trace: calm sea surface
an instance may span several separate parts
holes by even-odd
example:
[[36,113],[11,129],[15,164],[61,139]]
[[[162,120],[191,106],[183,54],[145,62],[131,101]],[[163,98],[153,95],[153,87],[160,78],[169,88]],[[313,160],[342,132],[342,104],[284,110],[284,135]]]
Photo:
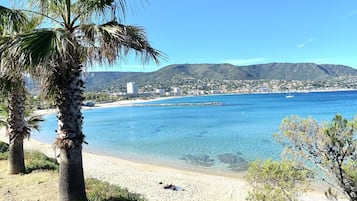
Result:
[[[273,134],[278,131],[282,119],[292,114],[299,115],[303,117],[310,115],[320,121],[331,121],[336,113],[340,113],[346,118],[351,119],[357,112],[357,91],[340,92],[295,93],[293,98],[286,98],[286,94],[266,94],[232,95],[201,96],[177,98],[140,104],[140,106],[108,108],[101,108],[83,111],[84,115],[84,131],[88,145],[84,145],[84,150],[115,156],[129,158],[137,160],[156,161],[175,165],[204,167],[212,170],[227,171],[239,171],[245,169],[247,162],[260,158],[279,158],[282,147],[275,142]],[[40,133],[34,133],[32,137],[40,141],[52,143],[56,136],[55,130],[56,126],[56,115],[48,115],[42,125]],[[211,105],[206,103],[220,103],[217,105]]]

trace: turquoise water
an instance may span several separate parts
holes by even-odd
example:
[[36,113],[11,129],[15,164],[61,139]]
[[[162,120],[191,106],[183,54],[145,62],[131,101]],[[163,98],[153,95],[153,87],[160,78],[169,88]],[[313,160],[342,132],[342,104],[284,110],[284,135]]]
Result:
[[[201,96],[177,98],[147,103],[132,107],[101,108],[83,111],[84,117],[84,131],[88,145],[84,145],[84,150],[115,156],[150,161],[158,161],[177,165],[201,167],[222,171],[239,171],[245,169],[247,162],[260,158],[279,158],[282,147],[276,143],[272,135],[278,131],[282,119],[292,114],[296,114],[306,118],[309,114],[320,121],[330,121],[336,113],[340,113],[346,118],[351,119],[357,112],[357,91],[340,92],[296,93],[294,98],[287,99],[285,94],[218,95],[212,96]],[[45,122],[41,128],[41,132],[33,135],[35,139],[51,143],[55,140],[56,119],[55,115],[48,115]],[[216,105],[202,104],[212,102],[221,103]]]

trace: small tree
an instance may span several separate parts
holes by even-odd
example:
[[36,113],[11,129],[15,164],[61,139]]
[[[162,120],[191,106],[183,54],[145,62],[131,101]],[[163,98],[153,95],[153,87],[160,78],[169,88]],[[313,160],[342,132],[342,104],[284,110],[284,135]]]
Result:
[[250,163],[248,168],[248,172],[246,176],[247,180],[253,186],[253,190],[248,192],[247,201],[285,201],[287,200],[292,201],[297,200],[298,196],[303,192],[305,192],[310,184],[310,176],[312,176],[311,172],[303,168],[295,163],[291,161],[272,161],[271,159],[264,161],[258,160]]
[[280,133],[276,134],[277,141],[286,146],[287,153],[296,158],[303,159],[313,162],[315,164],[321,169],[327,173],[330,178],[324,178],[324,181],[328,181],[333,178],[336,182],[331,182],[338,184],[337,189],[346,194],[351,201],[357,201],[357,137],[356,133],[357,129],[357,118],[348,121],[339,114],[334,117],[331,123],[319,125],[316,120],[310,117],[303,119],[297,116],[292,116],[283,120],[280,129]]

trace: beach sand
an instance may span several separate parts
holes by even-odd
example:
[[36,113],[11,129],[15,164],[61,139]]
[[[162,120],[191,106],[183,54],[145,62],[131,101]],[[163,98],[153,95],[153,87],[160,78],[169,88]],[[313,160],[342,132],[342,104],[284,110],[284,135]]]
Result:
[[[99,179],[126,188],[130,191],[140,194],[150,201],[244,201],[247,193],[251,187],[243,177],[239,175],[236,177],[203,173],[159,165],[132,161],[124,159],[85,152],[83,152],[83,164],[85,177],[90,177]],[[37,150],[42,152],[51,157],[55,155],[52,145],[43,143],[32,139],[24,141],[24,146],[26,150]],[[322,201],[327,200],[323,193],[323,189],[318,191],[312,191],[303,195],[300,200],[309,201]],[[164,189],[164,185],[172,184],[183,189],[179,191]],[[108,104],[104,106],[119,106],[133,103],[133,100],[125,103]],[[7,142],[8,141],[3,128],[0,135],[0,140]],[[48,110],[46,111],[39,111],[43,114],[55,111]],[[138,103],[143,101],[134,101]]]

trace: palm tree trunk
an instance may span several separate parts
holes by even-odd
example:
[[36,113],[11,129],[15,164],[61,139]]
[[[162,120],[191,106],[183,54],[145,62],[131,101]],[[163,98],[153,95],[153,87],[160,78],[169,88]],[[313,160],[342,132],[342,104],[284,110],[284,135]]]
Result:
[[9,137],[11,142],[9,145],[9,149],[8,166],[8,174],[16,174],[25,172],[24,152],[23,145],[23,140],[22,136],[18,136],[18,137],[12,140],[11,141],[11,137]]
[[58,79],[57,85],[59,93],[55,99],[58,111],[58,125],[56,146],[59,148],[58,159],[60,165],[59,186],[59,200],[64,201],[72,201],[87,200],[86,196],[82,160],[82,145],[84,137],[82,130],[82,118],[81,108],[83,88],[83,83],[80,77],[80,64],[72,65],[72,69],[59,69],[55,72]]
[[8,98],[9,110],[8,124],[9,144],[9,149],[8,172],[10,174],[14,174],[21,173],[25,171],[24,153],[23,146],[23,141],[24,137],[29,135],[29,130],[26,126],[24,117],[25,109],[25,92],[24,88],[20,87],[10,93]]

